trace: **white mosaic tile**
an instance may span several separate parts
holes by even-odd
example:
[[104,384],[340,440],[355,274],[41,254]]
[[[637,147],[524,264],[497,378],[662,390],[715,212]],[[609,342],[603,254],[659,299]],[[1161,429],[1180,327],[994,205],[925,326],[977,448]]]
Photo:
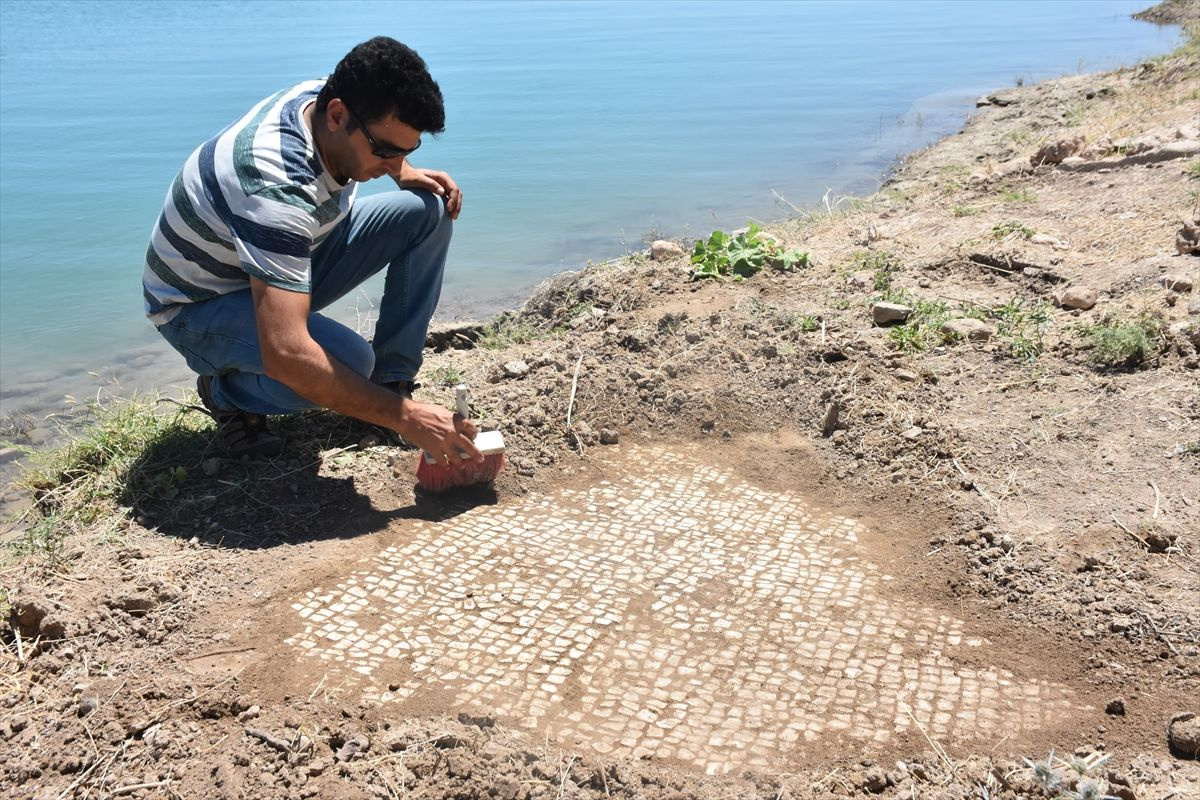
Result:
[[966,638],[962,621],[896,600],[884,590],[889,578],[858,551],[861,522],[812,509],[801,497],[765,492],[676,452],[625,448],[629,464],[670,464],[679,476],[643,475],[495,507],[480,507],[442,523],[412,523],[406,544],[388,547],[368,566],[331,588],[313,589],[294,603],[298,633],[288,640],[300,659],[320,659],[369,677],[389,662],[401,661],[412,679],[380,688],[365,680],[364,693],[385,701],[402,701],[434,689],[458,710],[496,714],[514,724],[572,740],[585,740],[601,754],[647,753],[684,762],[713,775],[744,767],[768,767],[794,748],[835,735],[882,743],[916,725],[934,738],[996,737],[1045,725],[1075,708],[1069,689],[1039,681],[1023,683],[1005,669],[964,667],[954,653],[984,644],[979,638]]

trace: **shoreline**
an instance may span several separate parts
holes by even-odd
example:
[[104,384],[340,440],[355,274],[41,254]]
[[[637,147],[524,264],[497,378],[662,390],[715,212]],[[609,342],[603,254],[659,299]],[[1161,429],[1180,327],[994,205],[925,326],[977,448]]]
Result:
[[[137,334],[130,348],[102,362],[76,358],[53,373],[29,372],[5,387],[0,399],[0,438],[19,436],[22,430],[39,428],[53,416],[71,412],[68,395],[80,401],[112,391],[146,393],[188,389],[194,378],[177,355],[147,328],[143,334]],[[915,98],[907,111],[895,119],[880,119],[879,152],[864,158],[873,146],[856,153],[854,159],[832,170],[829,177],[840,186],[826,186],[826,194],[835,198],[853,196],[862,200],[885,186],[891,172],[903,160],[959,132],[975,110],[966,102],[961,108],[961,121],[951,130],[942,130],[935,138],[923,144],[897,149],[885,144],[889,136],[912,138],[898,133],[902,126],[907,133],[923,124],[918,106],[955,90],[943,90]],[[562,274],[587,269],[582,261],[578,266],[560,269],[503,296],[488,298],[467,298],[450,305],[435,316],[435,323],[461,320],[484,321],[501,312],[518,309],[538,288]],[[772,213],[759,220],[749,213],[731,227],[740,227],[750,218],[770,224],[785,222],[791,209],[806,212],[819,206],[819,200],[792,205],[789,198],[777,196]],[[353,310],[348,305],[334,318],[353,325]],[[1148,22],[1158,25],[1180,25],[1160,16]],[[636,251],[627,245],[623,255]],[[870,173],[858,168],[870,165]]]

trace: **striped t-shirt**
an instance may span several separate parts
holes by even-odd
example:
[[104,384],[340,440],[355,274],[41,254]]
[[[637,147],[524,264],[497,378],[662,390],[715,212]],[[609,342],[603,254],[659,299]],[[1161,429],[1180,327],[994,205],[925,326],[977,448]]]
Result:
[[248,288],[251,276],[287,290],[308,293],[311,288],[311,253],[349,211],[358,183],[338,184],[317,155],[311,132],[301,119],[304,107],[315,99],[325,81],[308,81],[259,102],[244,117],[193,151],[171,185],[150,239],[143,279],[146,313],[157,326],[171,319],[185,303],[201,301]]

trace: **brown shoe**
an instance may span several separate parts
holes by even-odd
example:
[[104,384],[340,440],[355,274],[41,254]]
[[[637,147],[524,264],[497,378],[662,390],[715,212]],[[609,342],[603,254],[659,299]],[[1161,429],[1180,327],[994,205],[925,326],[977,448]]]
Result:
[[218,409],[212,397],[212,375],[200,375],[197,381],[197,392],[202,403],[216,423],[218,439],[227,454],[235,458],[274,458],[282,452],[283,440],[269,429],[265,416],[235,409],[231,410]]

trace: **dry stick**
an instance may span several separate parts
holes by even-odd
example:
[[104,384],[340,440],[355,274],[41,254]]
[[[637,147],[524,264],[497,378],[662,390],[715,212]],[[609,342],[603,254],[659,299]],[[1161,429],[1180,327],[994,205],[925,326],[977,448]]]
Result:
[[946,753],[942,747],[930,737],[924,728],[912,713],[910,709],[906,707],[905,712],[910,718],[936,753],[945,763],[950,771],[951,775],[954,775],[956,771],[956,766]]
[[1145,539],[1138,535],[1127,527],[1116,518],[1114,514],[1110,512],[1110,516],[1119,527],[1128,534],[1139,542],[1148,549],[1150,549],[1150,545]]
[[1173,644],[1158,628],[1150,617],[1139,610],[1136,612],[1151,628],[1159,639],[1164,642],[1175,655],[1179,656],[1180,654]]
[[24,657],[22,641],[19,626],[13,626],[17,651],[18,664],[19,668],[23,668],[26,664]]
[[1155,505],[1152,518],[1157,519],[1159,515],[1161,499],[1161,495],[1159,489],[1153,480],[1149,480],[1149,484],[1155,492]]
[[[101,763],[97,759],[88,769],[83,772],[65,789],[58,796],[57,800],[63,800],[68,797],[79,784]],[[105,773],[118,756],[122,754],[128,745],[128,740],[124,740],[108,759],[105,765]]]
[[117,788],[111,791],[112,796],[116,796],[134,793],[143,789],[148,789],[159,788],[169,786],[172,780],[168,779],[163,781],[147,783],[133,784]]
[[571,418],[578,385],[578,378],[579,372],[583,358],[583,354],[581,353],[575,365],[570,396],[569,401],[566,420],[566,425],[569,431],[571,425]]
[[999,507],[999,502],[981,487],[973,478],[968,475],[956,458],[952,458],[952,462],[958,470],[962,478],[966,481],[970,483],[972,487],[982,496],[997,508]]

